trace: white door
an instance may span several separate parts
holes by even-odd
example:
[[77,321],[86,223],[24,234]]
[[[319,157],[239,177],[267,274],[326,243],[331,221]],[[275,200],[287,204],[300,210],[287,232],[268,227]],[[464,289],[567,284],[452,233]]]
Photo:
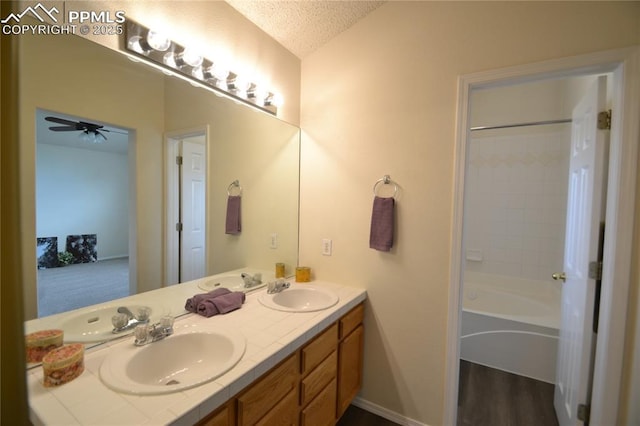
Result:
[[204,137],[198,137],[186,138],[182,140],[182,157],[180,199],[182,227],[180,242],[180,283],[204,277],[206,272],[205,251],[205,199],[206,163]]
[[606,77],[599,77],[573,111],[568,196],[564,261],[564,273],[567,281],[562,284],[562,309],[558,351],[554,405],[560,426],[582,425],[583,421],[578,418],[578,404],[589,405],[592,370],[592,350],[595,345],[595,334],[593,330],[594,303],[596,286],[596,280],[589,277],[589,262],[598,261],[600,227],[604,219],[604,209],[606,181],[606,158],[608,151],[608,131],[597,129],[598,112],[606,110]]

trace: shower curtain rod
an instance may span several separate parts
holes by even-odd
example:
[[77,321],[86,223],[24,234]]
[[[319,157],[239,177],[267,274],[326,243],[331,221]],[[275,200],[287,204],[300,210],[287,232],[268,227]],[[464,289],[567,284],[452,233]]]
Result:
[[560,119],[558,120],[551,120],[530,122],[516,123],[512,124],[489,126],[481,126],[471,127],[470,131],[488,130],[495,129],[499,129],[517,127],[533,126],[542,125],[558,124],[565,123],[570,123],[573,119]]

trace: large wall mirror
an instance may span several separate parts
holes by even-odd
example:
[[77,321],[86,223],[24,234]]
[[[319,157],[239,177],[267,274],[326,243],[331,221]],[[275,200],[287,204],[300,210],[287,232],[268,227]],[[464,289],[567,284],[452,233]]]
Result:
[[[183,140],[200,144],[206,165],[201,198],[196,207],[204,217],[204,266],[206,276],[246,267],[272,270],[276,261],[285,263],[290,273],[298,262],[299,129],[266,113],[255,110],[129,59],[120,53],[73,35],[26,35],[20,41],[20,153],[22,204],[25,227],[23,236],[25,320],[29,320],[61,312],[54,300],[68,299],[64,285],[55,285],[39,290],[39,281],[44,270],[61,274],[67,266],[47,265],[42,256],[48,250],[51,263],[61,262],[74,247],[89,257],[87,263],[100,263],[118,259],[125,264],[127,282],[124,295],[141,293],[177,283],[167,271],[167,243],[171,241],[167,195],[171,193],[169,174],[172,162],[170,145]],[[225,225],[230,184],[236,180],[242,188],[241,231],[238,235],[226,233]],[[64,120],[100,124],[107,141],[97,144],[82,135],[83,131],[63,131]],[[91,297],[98,291],[91,287],[98,279],[88,273],[75,279],[80,283],[72,291],[85,297],[84,306],[98,302]],[[56,296],[43,301],[43,291]],[[98,216],[111,218],[98,224]]]

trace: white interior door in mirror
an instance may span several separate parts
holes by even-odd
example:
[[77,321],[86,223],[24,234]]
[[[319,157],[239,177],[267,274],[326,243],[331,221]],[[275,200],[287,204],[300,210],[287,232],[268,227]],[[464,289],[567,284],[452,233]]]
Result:
[[205,209],[206,165],[205,140],[204,136],[199,135],[183,139],[181,143],[182,156],[181,175],[181,200],[180,205],[181,211],[182,231],[180,235],[180,281],[185,282],[204,277],[206,273],[206,248]]

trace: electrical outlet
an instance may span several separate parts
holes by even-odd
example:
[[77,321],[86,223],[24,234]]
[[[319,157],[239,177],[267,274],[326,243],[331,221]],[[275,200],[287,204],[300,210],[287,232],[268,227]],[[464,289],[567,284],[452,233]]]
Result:
[[332,240],[330,239],[326,239],[326,238],[322,240],[322,255],[331,256],[332,254]]
[[276,249],[278,245],[278,242],[277,233],[272,233],[270,237],[270,248],[272,249]]

